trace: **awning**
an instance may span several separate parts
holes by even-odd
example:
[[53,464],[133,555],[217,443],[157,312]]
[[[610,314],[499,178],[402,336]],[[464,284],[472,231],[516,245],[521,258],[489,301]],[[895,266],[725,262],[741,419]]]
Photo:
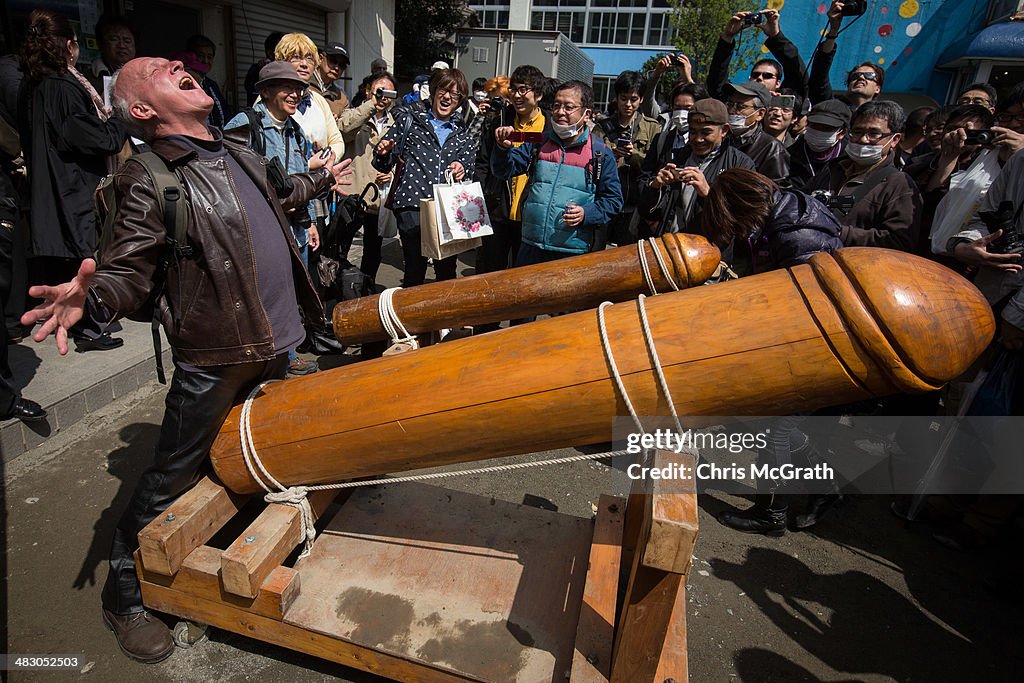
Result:
[[984,59],[1005,60],[1024,59],[1024,22],[1012,22],[1008,21],[990,25],[977,33],[951,45],[943,52],[937,63],[943,68],[956,67],[969,61]]

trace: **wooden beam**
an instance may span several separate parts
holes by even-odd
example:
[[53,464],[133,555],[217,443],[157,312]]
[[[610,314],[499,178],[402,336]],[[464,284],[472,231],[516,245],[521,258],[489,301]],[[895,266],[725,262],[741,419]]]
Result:
[[[650,494],[631,493],[627,513],[627,532],[639,528],[627,586],[617,623],[611,677],[613,683],[659,683],[671,677],[678,683],[687,680],[685,605],[685,574],[689,569],[698,528],[696,498],[693,481],[653,479],[650,483]],[[659,470],[671,465],[694,467],[695,459],[688,455],[657,451],[651,465]]]
[[[220,566],[224,589],[229,593],[247,598],[254,597],[269,574],[284,561],[297,545],[303,542],[300,510],[292,505],[270,504],[253,522],[222,554]],[[339,493],[338,489],[311,492],[308,497],[314,520],[319,517]]]
[[[651,520],[647,538],[643,548],[642,562],[645,566],[669,572],[686,575],[690,568],[694,549],[698,534],[698,513],[695,480],[692,474],[690,479],[656,479],[652,481],[650,505]],[[688,468],[688,472],[693,473],[698,460],[691,455],[658,451],[655,457],[655,467],[662,468],[671,465]]]
[[233,493],[208,478],[203,478],[197,485],[173,502],[169,508],[138,533],[139,548],[148,571],[170,576],[177,572],[183,560],[194,550],[205,543],[230,519],[241,509],[249,497]]
[[219,577],[221,550],[208,546],[200,546],[185,559],[177,573],[172,578],[149,571],[140,556],[137,561],[141,581],[169,588],[202,599],[222,602],[272,619],[281,620],[300,592],[300,575],[295,569],[279,566],[274,568],[265,580],[254,598],[245,598],[225,592]]
[[599,501],[581,610],[576,632],[575,648],[570,678],[571,683],[607,683],[610,676],[616,605],[618,591],[623,523],[626,499],[602,494]]
[[226,603],[199,597],[144,580],[141,583],[144,602],[147,607],[197,622],[210,625],[254,639],[396,680],[430,683],[451,683],[481,680],[463,676],[409,661],[300,628]]

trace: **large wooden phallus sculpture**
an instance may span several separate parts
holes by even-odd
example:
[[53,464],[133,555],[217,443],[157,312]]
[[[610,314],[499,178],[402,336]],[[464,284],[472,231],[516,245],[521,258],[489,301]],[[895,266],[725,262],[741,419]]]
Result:
[[[991,341],[994,331],[993,312],[973,285],[938,264],[897,251],[849,247],[833,255],[817,254],[808,264],[725,283],[647,298],[645,307],[661,364],[680,416],[788,414],[888,394],[936,389],[965,371]],[[585,311],[270,385],[252,404],[251,436],[266,469],[284,485],[311,484],[610,440],[613,418],[626,413],[601,345],[596,311]],[[639,415],[666,415],[669,410],[658,388],[635,300],[605,308],[608,337],[625,387]],[[234,409],[214,444],[210,454],[216,473],[227,487],[242,494],[259,491],[240,456],[239,408]]]
[[[652,294],[646,280],[636,244],[556,261],[428,284],[394,292],[392,303],[400,319],[412,335],[436,330],[592,308],[604,301],[627,301],[641,293]],[[720,261],[720,251],[701,236],[683,234],[670,234],[640,243],[656,293],[674,291],[668,277],[681,289],[701,285],[712,275]],[[355,344],[388,338],[378,313],[379,294],[338,303],[333,312],[334,335],[344,344]]]

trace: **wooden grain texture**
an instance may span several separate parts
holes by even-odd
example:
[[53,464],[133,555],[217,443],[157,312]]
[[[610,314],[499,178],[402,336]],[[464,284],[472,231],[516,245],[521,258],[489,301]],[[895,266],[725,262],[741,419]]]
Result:
[[[560,260],[418,286],[396,292],[391,303],[409,332],[416,334],[437,330],[595,307],[603,301],[626,301],[642,293],[651,294],[642,273],[637,245],[630,245]],[[696,235],[668,234],[657,240],[674,281],[682,288],[699,285],[710,277],[720,261],[719,251],[704,238]],[[353,344],[387,338],[377,310],[379,294],[338,303],[333,314],[335,335],[342,343]],[[657,292],[673,291],[657,262],[650,243],[644,243],[646,258]]]
[[593,526],[591,520],[414,482],[355,492],[318,537],[312,554],[295,565],[302,578],[302,592],[285,617],[285,622],[320,634],[346,640],[372,650],[474,678],[525,683],[562,681],[572,662],[574,637],[584,588]]
[[[220,565],[222,581],[226,591],[239,596],[251,598],[255,596],[266,578],[303,540],[300,510],[293,506],[271,503],[222,554]],[[337,490],[313,491],[307,496],[315,521],[339,494]]]
[[[698,511],[695,480],[691,479],[653,479],[648,503],[651,508],[646,540],[642,543],[643,553],[641,561],[644,566],[684,575],[688,574],[698,534]],[[690,454],[659,451],[654,456],[654,467],[661,469],[674,465],[689,468],[688,472],[693,472],[698,460]]]
[[678,647],[678,634],[683,633],[685,649],[685,600],[680,600],[680,593],[685,592],[685,575],[644,566],[641,561],[642,553],[638,550],[634,557],[621,613],[618,619],[610,680],[614,683],[658,683],[670,677],[678,682],[687,680],[687,672],[678,668],[679,662],[685,663],[685,652],[681,661],[677,652],[665,650],[667,646]]
[[149,571],[171,576],[176,572],[185,558],[195,549],[208,541],[245,503],[247,498],[231,492],[208,478],[203,478],[198,484],[179,498],[164,512],[138,533],[139,547]]
[[576,632],[575,647],[570,678],[571,683],[606,683],[610,677],[612,652],[619,581],[623,520],[626,503],[624,498],[600,495],[589,559],[586,583]]
[[245,598],[225,592],[219,576],[221,550],[207,546],[199,546],[184,561],[176,574],[172,578],[148,570],[141,557],[137,563],[140,581],[164,586],[200,599],[221,602],[227,605],[247,610],[255,614],[278,620],[282,619],[285,613],[300,593],[300,579],[297,571],[288,567],[275,567],[265,579],[255,597]]
[[194,596],[189,593],[143,580],[141,584],[144,602],[149,608],[226,630],[244,636],[399,681],[413,681],[427,683],[451,683],[480,680],[443,671],[418,663],[409,662],[400,658],[384,654],[254,613],[233,605]]
[[[992,340],[993,318],[987,303],[974,286],[943,267],[923,259],[884,249],[848,248],[835,257],[818,254],[807,265],[647,299],[652,334],[680,416],[788,414],[903,391],[918,391],[958,376]],[[252,431],[260,456],[272,475],[286,484],[316,483],[475,460],[482,452],[494,457],[609,441],[613,418],[627,413],[612,381],[599,338],[595,311],[586,311],[328,371],[268,387],[253,403]],[[656,382],[640,327],[636,302],[606,308],[607,330],[624,383],[639,415],[664,415],[669,412]],[[238,437],[238,409],[233,410],[213,445],[210,456],[219,477],[233,490],[250,493],[258,488],[241,461]]]

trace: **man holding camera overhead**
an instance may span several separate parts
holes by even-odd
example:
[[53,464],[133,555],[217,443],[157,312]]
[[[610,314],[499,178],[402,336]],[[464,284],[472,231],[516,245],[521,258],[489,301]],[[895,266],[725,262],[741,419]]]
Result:
[[749,80],[761,83],[772,93],[779,93],[785,77],[785,87],[792,89],[802,98],[807,94],[806,68],[797,48],[781,31],[779,10],[767,9],[759,12],[740,12],[729,19],[721,34],[708,70],[707,87],[713,96],[723,100],[727,96],[724,92],[728,84],[729,68],[735,45],[735,38],[741,31],[755,25],[767,35],[764,45],[778,61],[767,58],[758,60],[752,67]]
[[827,12],[828,28],[824,41],[819,45],[812,60],[808,84],[808,91],[812,104],[835,98],[847,104],[853,112],[861,105],[874,99],[881,91],[884,84],[885,70],[879,65],[866,61],[851,70],[847,77],[847,92],[837,95],[833,93],[830,82],[830,71],[836,52],[836,43],[843,17],[863,15],[866,9],[866,0],[833,0]]

